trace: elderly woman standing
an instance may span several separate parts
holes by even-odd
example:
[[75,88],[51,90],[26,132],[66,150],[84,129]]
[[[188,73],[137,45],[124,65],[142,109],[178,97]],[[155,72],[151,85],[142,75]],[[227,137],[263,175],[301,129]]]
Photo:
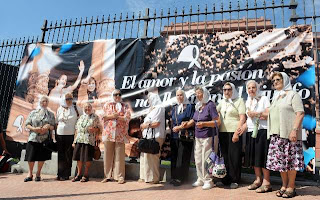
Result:
[[[85,182],[89,181],[89,177],[88,174],[91,163],[93,159],[94,152],[94,148],[97,136],[100,132],[102,128],[100,124],[99,118],[93,111],[91,103],[84,103],[84,114],[80,116],[80,117],[77,121],[76,126],[76,130],[75,139],[73,145],[74,149],[73,156],[73,160],[77,160],[77,176],[72,179],[72,182],[80,181]],[[81,176],[83,165],[85,162],[85,169],[83,177]]]
[[267,125],[268,109],[270,105],[269,99],[265,96],[261,96],[259,86],[256,81],[252,80],[247,82],[246,86],[248,97],[246,102],[247,126],[248,131],[246,135],[247,142],[246,145],[245,160],[246,166],[250,167],[254,167],[256,178],[254,182],[247,188],[250,190],[256,190],[257,193],[261,193],[273,191],[270,182],[270,172],[266,168],[266,164],[268,152],[269,144],[269,140],[267,140]]
[[73,150],[72,145],[74,140],[75,128],[78,116],[77,111],[73,105],[73,96],[70,92],[64,95],[64,96],[57,111],[56,117],[57,127],[57,134],[56,136],[58,152],[58,169],[57,180],[69,180],[69,176],[71,176],[72,158]]
[[[194,106],[190,104],[187,98],[185,92],[181,89],[176,90],[176,99],[178,104],[172,108],[172,132],[170,146],[171,144],[171,176],[172,178],[171,183],[175,186],[180,186],[183,182],[187,180],[188,176],[190,162],[194,140],[194,126],[188,129],[184,129],[182,125],[184,121],[185,122],[189,121],[193,117],[194,111]],[[178,163],[179,159],[181,163]],[[182,146],[182,148],[179,147]]]
[[[165,108],[161,106],[162,103],[158,94],[150,93],[148,95],[148,100],[150,107],[149,111],[140,127],[143,132],[143,137],[148,139],[154,136],[159,144],[161,149],[162,144],[164,143],[165,137]],[[160,154],[155,154],[145,153],[141,152],[140,157],[140,177],[139,182],[143,182],[155,184],[158,184],[160,180],[160,174],[159,170],[160,160]]]
[[103,117],[104,125],[103,135],[102,137],[104,144],[104,169],[105,179],[100,182],[104,183],[112,179],[117,180],[119,184],[123,184],[125,176],[125,145],[128,141],[128,131],[129,123],[131,116],[130,111],[127,105],[122,102],[121,97],[121,91],[117,89],[112,92],[113,101],[105,104],[104,108],[105,116]]
[[238,97],[238,93],[233,83],[228,82],[223,85],[223,100],[218,104],[217,109],[220,114],[221,124],[220,129],[219,140],[221,147],[221,151],[223,156],[227,171],[227,176],[222,179],[222,183],[226,185],[230,185],[230,188],[233,189],[237,188],[240,181],[241,175],[241,169],[242,161],[241,163],[242,141],[242,135],[245,131],[246,114],[245,109],[245,104],[242,98]]
[[35,181],[40,181],[41,179],[40,174],[41,176],[41,170],[45,160],[51,160],[51,153],[48,149],[44,148],[42,143],[51,135],[50,131],[54,130],[55,122],[55,118],[53,113],[47,109],[49,100],[47,96],[42,96],[39,103],[39,107],[31,112],[28,117],[25,123],[26,124],[26,128],[30,130],[28,141],[26,149],[25,161],[28,161],[29,170],[27,178],[24,179],[24,182],[32,181],[34,175],[32,174],[35,161],[38,161],[38,169],[36,175]]
[[211,152],[212,150],[213,139],[216,134],[215,127],[220,125],[220,121],[219,116],[214,103],[210,99],[210,94],[208,90],[204,87],[196,86],[195,91],[197,102],[195,108],[195,112],[192,120],[184,124],[183,128],[188,128],[195,125],[195,148],[194,153],[198,180],[192,184],[193,187],[204,186],[201,188],[205,190],[213,188],[213,184],[212,179],[205,169],[205,161]]
[[275,194],[279,197],[290,198],[296,196],[295,187],[295,180],[297,171],[303,168],[303,164],[302,133],[302,128],[301,126],[304,115],[304,110],[301,98],[297,92],[293,91],[288,75],[283,72],[275,72],[272,76],[272,80],[275,90],[271,106],[269,110],[268,125],[268,138],[271,138],[270,141],[267,163],[267,169],[280,172],[282,180],[282,188]]

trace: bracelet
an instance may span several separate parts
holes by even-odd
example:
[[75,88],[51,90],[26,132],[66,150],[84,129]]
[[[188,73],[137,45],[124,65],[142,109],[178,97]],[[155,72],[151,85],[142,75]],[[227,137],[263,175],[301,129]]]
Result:
[[294,131],[298,131],[300,129],[297,128],[293,128]]

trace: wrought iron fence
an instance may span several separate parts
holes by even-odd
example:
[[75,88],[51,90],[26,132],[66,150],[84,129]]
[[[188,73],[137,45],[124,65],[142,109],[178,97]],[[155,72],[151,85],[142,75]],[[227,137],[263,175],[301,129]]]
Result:
[[[178,8],[163,10],[150,10],[148,7],[144,12],[132,13],[124,13],[91,17],[50,21],[45,20],[42,29],[42,35],[37,37],[32,37],[6,40],[0,41],[0,63],[3,63],[14,66],[19,66],[26,45],[32,43],[55,43],[84,42],[98,39],[144,38],[160,36],[196,33],[208,33],[224,31],[245,30],[255,30],[272,28],[277,27],[284,27],[297,24],[308,24],[312,25],[315,37],[315,54],[316,67],[319,63],[317,51],[319,39],[317,31],[319,26],[317,21],[320,17],[319,11],[320,3],[313,0],[300,0],[299,3],[295,0],[247,0],[245,1],[221,1],[221,4],[212,3],[212,5],[207,5],[177,9]],[[14,81],[9,84],[3,78],[0,82],[0,90],[3,90],[7,87],[14,87],[15,77],[12,77]],[[0,105],[4,105],[9,110],[12,99],[0,99]],[[7,69],[0,73],[5,76],[10,73]],[[319,76],[319,70],[317,67],[317,76]]]

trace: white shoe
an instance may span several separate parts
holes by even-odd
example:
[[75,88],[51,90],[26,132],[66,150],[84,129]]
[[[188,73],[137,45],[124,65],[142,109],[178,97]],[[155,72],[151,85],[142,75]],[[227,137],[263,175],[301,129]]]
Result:
[[208,190],[212,188],[213,188],[214,184],[213,185],[212,181],[206,181],[203,186],[202,189],[204,190]]
[[203,181],[199,180],[198,180],[192,184],[193,187],[197,187],[202,186],[204,185]]
[[231,183],[230,185],[230,189],[237,189],[239,185],[236,183]]

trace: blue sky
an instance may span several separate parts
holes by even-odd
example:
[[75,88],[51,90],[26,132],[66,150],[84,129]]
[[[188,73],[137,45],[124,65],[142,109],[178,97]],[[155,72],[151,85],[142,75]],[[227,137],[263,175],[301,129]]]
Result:
[[[92,1],[86,0],[1,0],[0,25],[0,41],[7,39],[16,38],[26,36],[36,36],[42,34],[40,29],[44,20],[53,21],[57,20],[84,17],[98,16],[112,14],[129,13],[141,11],[144,12],[145,8],[149,7],[152,11],[155,9],[159,10],[164,9],[165,13],[168,8],[174,9],[176,7],[180,10],[184,5],[188,11],[191,5],[195,10],[198,4],[199,4],[202,10],[207,3],[210,11],[214,2],[220,7],[222,0],[90,0]],[[308,12],[312,11],[312,0],[306,0],[306,11]],[[320,9],[320,0],[315,0],[318,12]],[[241,5],[245,5],[246,0],[239,0]],[[263,0],[257,0],[258,5],[262,5]],[[299,14],[302,15],[302,3],[300,3],[301,8]],[[233,0],[233,6],[236,7],[236,2],[238,1]],[[228,8],[228,1],[224,0],[226,3],[225,8]],[[250,0],[250,4],[253,6],[253,0]],[[254,12],[249,15],[254,18]],[[276,0],[275,2],[280,2],[280,0]],[[302,2],[302,0],[297,0],[298,2]],[[267,2],[271,2],[271,0],[267,0]],[[284,2],[288,2],[291,0],[287,0]],[[318,23],[320,23],[320,19],[318,19]],[[284,14],[289,16],[289,13]],[[286,26],[291,24],[287,23]]]

